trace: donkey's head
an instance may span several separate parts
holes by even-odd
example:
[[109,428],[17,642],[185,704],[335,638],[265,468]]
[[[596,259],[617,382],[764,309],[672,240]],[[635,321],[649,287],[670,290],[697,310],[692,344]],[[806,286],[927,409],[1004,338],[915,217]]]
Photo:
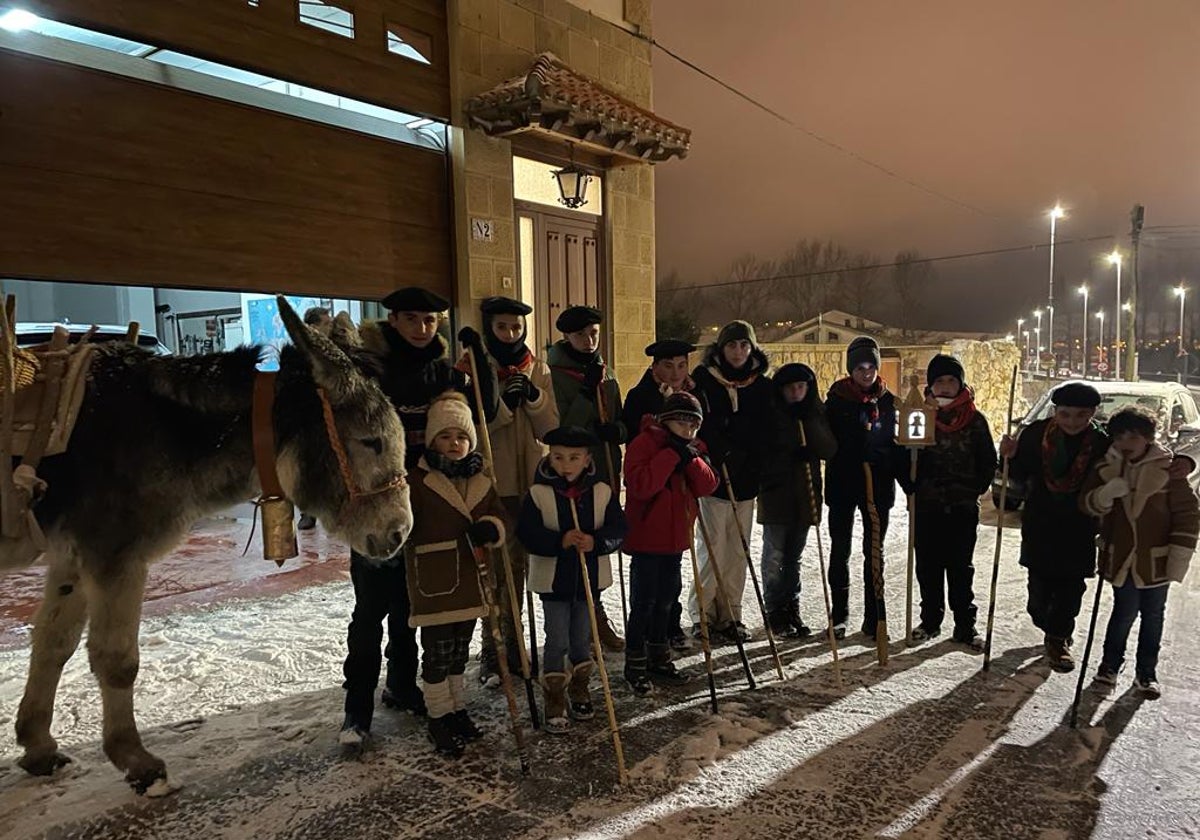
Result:
[[281,389],[277,398],[276,416],[279,442],[278,471],[283,490],[305,512],[318,518],[329,533],[346,540],[357,553],[381,561],[394,555],[412,530],[412,516],[404,465],[405,454],[404,433],[396,411],[374,380],[363,374],[350,358],[329,340],[305,326],[282,297],[278,299],[280,314],[295,348],[285,348],[281,358]]

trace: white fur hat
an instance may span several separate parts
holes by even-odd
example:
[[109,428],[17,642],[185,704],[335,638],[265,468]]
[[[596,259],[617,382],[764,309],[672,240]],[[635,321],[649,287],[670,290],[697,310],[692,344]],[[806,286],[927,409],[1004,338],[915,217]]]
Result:
[[434,439],[440,433],[448,428],[460,429],[466,432],[470,439],[472,452],[478,447],[477,433],[469,405],[464,397],[456,391],[448,391],[433,399],[428,412],[425,433],[426,446],[431,447]]

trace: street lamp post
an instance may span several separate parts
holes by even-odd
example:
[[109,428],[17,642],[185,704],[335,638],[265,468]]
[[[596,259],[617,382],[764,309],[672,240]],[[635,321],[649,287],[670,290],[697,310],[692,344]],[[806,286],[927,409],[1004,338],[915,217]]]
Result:
[[1054,355],[1054,253],[1056,234],[1056,224],[1058,219],[1065,217],[1065,212],[1061,206],[1057,204],[1049,211],[1050,223],[1049,266],[1048,309],[1048,336],[1047,345],[1052,356]]
[[1116,337],[1114,359],[1114,378],[1121,378],[1121,322],[1123,306],[1121,291],[1121,279],[1122,255],[1115,249],[1107,256],[1107,260],[1116,267],[1116,299],[1115,332]]
[[1173,290],[1175,294],[1179,299],[1179,340],[1178,345],[1181,369],[1180,370],[1180,382],[1186,385],[1188,373],[1188,356],[1185,349],[1184,338],[1184,316],[1186,295],[1187,289],[1181,284]]
[[1032,313],[1036,319],[1036,325],[1034,330],[1036,338],[1034,362],[1033,366],[1034,376],[1041,365],[1041,360],[1040,356],[1042,351],[1041,336],[1042,310],[1038,309]]
[[[1099,322],[1098,353],[1098,365],[1104,362],[1105,356],[1104,331],[1104,321],[1105,315],[1102,309],[1095,314]],[[1103,372],[1098,372],[1098,379],[1104,379]]]
[[1083,316],[1082,339],[1082,375],[1085,380],[1088,374],[1088,352],[1087,327],[1089,288],[1085,285],[1080,285],[1079,292],[1083,298]]
[[[1017,327],[1017,332],[1016,332],[1018,343],[1023,332],[1022,328],[1025,321],[1024,318],[1019,317],[1016,319]],[[1025,362],[1025,358],[1028,350],[1028,342],[1026,338],[1025,346],[1022,350],[1022,362]]]

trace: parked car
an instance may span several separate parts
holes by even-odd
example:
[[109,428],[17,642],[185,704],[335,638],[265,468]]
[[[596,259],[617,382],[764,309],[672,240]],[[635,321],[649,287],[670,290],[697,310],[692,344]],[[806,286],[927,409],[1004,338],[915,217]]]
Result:
[[[76,342],[91,329],[92,325],[30,322],[17,322],[15,331],[18,347],[28,347],[48,343],[56,326],[62,326],[69,330],[71,343]],[[94,343],[101,343],[109,341],[123,341],[127,334],[128,327],[115,325],[97,325],[90,341]],[[143,331],[138,336],[137,345],[158,355],[172,355],[170,349],[160,342],[154,334]]]
[[[1171,451],[1187,455],[1200,465],[1200,416],[1193,393],[1177,382],[1086,381],[1102,395],[1095,419],[1103,425],[1113,413],[1130,406],[1138,406],[1152,412],[1158,420],[1158,441]],[[1055,385],[1041,395],[1013,432],[1019,432],[1036,421],[1049,418],[1055,409],[1049,396]],[[1006,510],[1018,510],[1025,500],[1025,483],[1010,476],[1005,502]],[[999,468],[993,482],[993,502],[999,508],[1002,474]],[[1200,466],[1189,474],[1189,481],[1194,489],[1200,486]]]

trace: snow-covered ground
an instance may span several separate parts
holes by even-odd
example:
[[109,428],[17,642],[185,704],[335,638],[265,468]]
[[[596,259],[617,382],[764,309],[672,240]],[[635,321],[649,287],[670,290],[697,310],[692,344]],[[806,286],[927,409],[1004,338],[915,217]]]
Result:
[[[1086,691],[1078,732],[1064,726],[1075,685],[1075,676],[1052,675],[1038,659],[1040,636],[1024,615],[1024,575],[1016,564],[1017,532],[1007,530],[996,621],[996,655],[991,673],[980,672],[981,659],[942,638],[909,650],[898,640],[882,669],[862,635],[851,634],[840,649],[844,686],[838,687],[824,637],[781,645],[786,681],[780,684],[761,631],[747,648],[760,688],[748,692],[735,647],[715,651],[720,713],[709,715],[706,683],[699,678],[687,689],[637,700],[620,681],[621,657],[607,657],[631,781],[620,788],[603,713],[565,739],[529,731],[535,762],[528,780],[518,772],[502,695],[477,689],[471,702],[488,735],[455,765],[434,756],[417,720],[379,709],[375,721],[376,747],[360,760],[345,760],[335,743],[341,705],[340,671],[352,594],[348,581],[314,586],[283,596],[152,618],[144,621],[136,713],[148,747],[165,759],[181,792],[163,800],[134,797],[99,749],[100,709],[83,653],[68,663],[56,705],[55,736],[77,760],[52,780],[27,778],[13,763],[18,754],[12,730],[27,661],[27,650],[0,651],[0,827],[2,837],[441,837],[611,838],[624,837],[1063,837],[1200,836],[1195,796],[1200,787],[1200,719],[1188,653],[1200,627],[1199,574],[1172,592],[1160,674],[1167,695],[1159,703],[1142,703],[1122,686],[1109,698]],[[897,507],[887,543],[889,628],[894,641],[903,638],[906,517]],[[814,629],[824,625],[815,539],[805,554],[803,613]],[[994,512],[987,512],[977,552],[976,592],[983,621],[994,541]],[[704,666],[698,652],[680,662],[701,676]],[[861,617],[861,594],[855,573],[851,610]],[[758,619],[751,586],[747,586],[745,614]],[[606,592],[610,615],[620,615],[619,597]]]

